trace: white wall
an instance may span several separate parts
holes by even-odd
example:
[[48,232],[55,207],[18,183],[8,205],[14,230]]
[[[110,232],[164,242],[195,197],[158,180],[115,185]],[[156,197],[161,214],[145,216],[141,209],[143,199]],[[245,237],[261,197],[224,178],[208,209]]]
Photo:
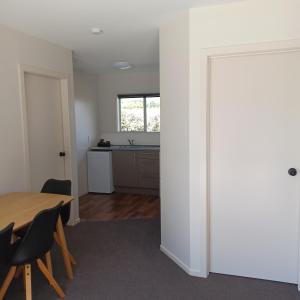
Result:
[[109,73],[99,76],[99,117],[101,136],[103,138],[112,141],[113,144],[128,144],[127,138],[133,138],[136,144],[159,144],[159,133],[132,133],[130,134],[117,132],[117,98],[118,94],[128,94],[151,93],[159,93],[160,88],[159,85],[159,72],[147,71],[140,72],[132,71],[114,71],[116,72]]
[[[170,195],[163,194],[162,203],[164,210],[164,219],[169,220],[168,224],[162,223],[163,235],[169,239],[163,243],[169,247],[168,251],[178,256],[182,263],[187,264],[187,256],[177,254],[180,253],[189,253],[190,260],[188,265],[190,273],[202,276],[207,276],[207,264],[208,250],[206,242],[207,235],[206,226],[208,217],[207,212],[206,178],[207,172],[206,165],[208,161],[206,145],[207,141],[207,95],[206,90],[208,77],[204,55],[208,48],[244,45],[258,43],[300,39],[300,24],[298,14],[300,10],[300,2],[296,0],[248,0],[220,5],[194,8],[189,11],[189,16],[184,19],[180,16],[161,27],[161,68],[163,68],[161,81],[162,101],[167,103],[174,99],[174,95],[171,90],[176,86],[176,90],[185,91],[181,98],[183,109],[189,108],[189,135],[182,135],[182,142],[186,144],[189,149],[189,180],[181,187],[185,192],[188,184],[187,197],[182,198],[183,204],[179,202],[179,197],[175,197],[174,203],[170,199]],[[170,56],[180,55],[181,47],[176,48],[170,36],[180,36],[185,44],[189,36],[189,54],[187,60],[181,68],[189,68],[189,92],[186,91],[186,75],[184,71],[174,85],[174,69],[163,67],[169,64]],[[183,166],[169,163],[167,155],[162,155],[162,168],[172,168],[172,178],[179,178]],[[169,144],[164,146],[164,136],[173,135],[173,130],[169,127],[162,127],[162,154],[166,146],[169,150],[178,146],[177,140],[169,140]],[[181,121],[182,115],[180,111],[169,111],[166,106],[162,106],[162,121],[176,118]],[[190,212],[188,217],[178,222],[174,212],[183,206],[188,207]],[[177,243],[171,243],[174,236],[174,227],[179,232],[187,232],[186,226],[189,226],[188,233],[190,237],[189,242],[182,234],[178,236]],[[165,186],[162,190],[169,186],[165,178],[162,182]],[[182,27],[187,28],[186,32],[182,35]]]
[[88,193],[87,180],[87,158],[86,153],[88,148],[96,144],[99,138],[99,119],[98,96],[98,76],[78,71],[74,71],[74,96],[75,106],[76,128],[77,155],[78,165],[78,192],[80,196]]
[[161,203],[161,230],[162,234],[161,249],[182,265],[184,267],[190,266],[189,231],[189,148],[188,125],[189,116],[188,107],[189,85],[189,40],[188,23],[189,17],[188,12],[184,12],[160,27],[160,68],[161,90]]
[[[1,141],[0,156],[0,194],[15,191],[27,191],[24,153],[25,145],[24,146],[21,112],[21,105],[18,68],[19,64],[28,65],[61,73],[67,75],[69,79],[69,103],[71,122],[71,136],[73,153],[71,153],[73,163],[72,170],[72,175],[74,194],[77,195],[77,173],[75,143],[73,92],[73,76],[72,55],[71,51],[55,45],[41,39],[38,39],[10,29],[0,25],[1,46],[0,51],[0,136]],[[77,208],[78,204],[76,200],[74,218],[78,217]]]

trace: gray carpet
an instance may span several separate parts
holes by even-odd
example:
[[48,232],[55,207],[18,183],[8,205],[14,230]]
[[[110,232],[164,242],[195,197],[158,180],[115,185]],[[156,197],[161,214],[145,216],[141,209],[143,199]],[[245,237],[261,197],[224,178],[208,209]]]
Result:
[[[79,300],[144,300],[148,299],[159,300],[262,300],[293,300],[300,299],[296,286],[287,284],[243,278],[212,274],[208,279],[201,279],[190,277],[163,254],[159,251],[160,239],[160,228],[158,220],[135,220],[131,221],[82,223],[72,228],[67,229],[67,236],[72,252],[79,263],[75,270],[75,279],[71,282],[67,281],[60,254],[55,247],[53,252],[54,274],[66,293],[66,299]],[[56,295],[52,289],[39,273],[35,271],[33,275],[33,300],[46,300],[57,299]],[[22,277],[13,283],[8,292],[7,300],[13,300],[24,299]]]

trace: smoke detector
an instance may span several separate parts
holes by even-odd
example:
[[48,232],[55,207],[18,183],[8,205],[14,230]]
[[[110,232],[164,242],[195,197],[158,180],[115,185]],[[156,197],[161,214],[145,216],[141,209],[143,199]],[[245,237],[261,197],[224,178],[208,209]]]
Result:
[[128,62],[124,61],[118,61],[114,63],[113,66],[115,69],[124,70],[128,70],[132,68],[132,64],[131,66]]
[[97,27],[93,27],[92,29],[91,27],[91,33],[94,35],[99,35],[104,33],[105,32],[101,29]]

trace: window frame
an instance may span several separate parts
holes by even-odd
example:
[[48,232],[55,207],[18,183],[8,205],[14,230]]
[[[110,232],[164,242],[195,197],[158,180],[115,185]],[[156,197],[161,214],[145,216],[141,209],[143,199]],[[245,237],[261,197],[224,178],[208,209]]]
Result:
[[[159,97],[160,99],[160,93],[144,93],[142,94],[120,94],[117,96],[118,118],[118,125],[117,123],[118,132],[123,133],[160,133],[160,131],[156,132],[157,131],[147,131],[147,103],[146,99],[150,97]],[[144,130],[142,131],[122,131],[121,126],[121,103],[122,99],[126,99],[127,98],[143,98],[144,121]]]

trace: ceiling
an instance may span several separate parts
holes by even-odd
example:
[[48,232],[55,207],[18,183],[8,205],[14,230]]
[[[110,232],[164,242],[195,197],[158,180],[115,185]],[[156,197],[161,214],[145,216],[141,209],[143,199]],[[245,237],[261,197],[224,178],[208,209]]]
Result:
[[[151,70],[158,69],[159,60],[158,29],[160,22],[169,15],[177,11],[200,5],[205,5],[232,1],[230,0],[42,0],[0,0],[0,23],[7,26],[44,39],[73,50],[76,67],[88,71],[99,74],[111,71],[113,62],[118,61],[128,61],[137,70]],[[104,30],[104,35],[91,35],[91,27],[98,27]]]

